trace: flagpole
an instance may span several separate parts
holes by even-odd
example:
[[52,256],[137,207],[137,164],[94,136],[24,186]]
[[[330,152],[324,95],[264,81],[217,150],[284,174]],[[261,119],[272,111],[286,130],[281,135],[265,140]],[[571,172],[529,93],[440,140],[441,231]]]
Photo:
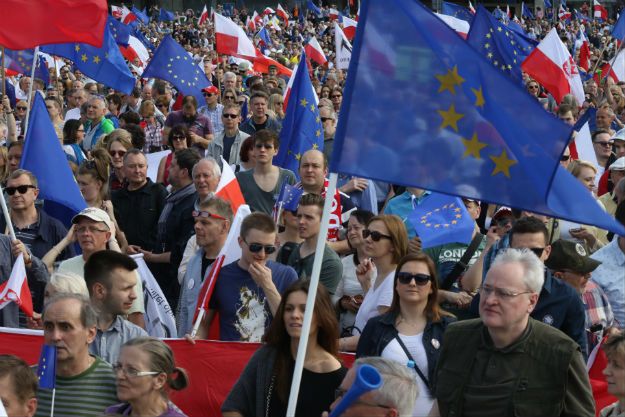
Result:
[[0,66],[2,81],[2,96],[6,95],[6,84],[5,63],[5,47],[3,46],[2,45],[1,50],[2,54]]
[[52,392],[51,409],[50,413],[50,417],[53,417],[54,413],[55,396],[56,388],[53,388]]
[[0,204],[2,208],[2,211],[4,215],[7,227],[9,231],[10,236],[12,240],[16,240],[16,236],[14,230],[10,216],[6,203],[4,195],[4,190],[1,185],[0,188]]
[[36,66],[37,60],[38,58],[39,46],[36,46],[34,50],[33,57],[33,62],[31,70],[31,83],[29,89],[27,103],[27,112],[25,117],[24,124],[22,131],[22,135],[26,138],[26,133],[27,131],[30,112],[32,101],[32,95],[34,83]]
[[319,233],[315,252],[315,256],[312,271],[301,334],[298,346],[287,411],[287,417],[294,417],[295,413],[305,356],[307,348],[315,302],[321,267],[328,229],[330,216],[332,211],[333,196],[335,195],[338,175],[337,173],[331,173],[329,179]]

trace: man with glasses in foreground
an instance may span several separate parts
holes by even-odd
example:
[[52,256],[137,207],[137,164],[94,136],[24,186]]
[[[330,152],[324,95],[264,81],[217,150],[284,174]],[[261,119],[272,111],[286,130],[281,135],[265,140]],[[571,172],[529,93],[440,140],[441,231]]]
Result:
[[[583,354],[587,356],[587,341],[585,333],[585,310],[581,298],[574,288],[560,280],[554,279],[552,273],[542,265],[544,275],[542,288],[538,291],[539,295],[537,302],[530,313],[532,318],[559,329],[580,345]],[[524,217],[516,221],[509,233],[509,247],[515,249],[527,249],[533,252],[543,264],[549,257],[551,252],[551,247],[548,243],[549,239],[549,232],[544,223],[536,217]],[[472,315],[476,318],[480,301],[480,292],[474,297],[471,307]],[[492,265],[484,265],[485,275],[494,266],[494,260]]]
[[268,260],[269,256],[276,251],[276,225],[269,215],[262,213],[252,213],[243,220],[238,240],[242,253],[239,260],[221,268],[210,302],[205,322],[199,329],[198,338],[206,339],[209,327],[216,313],[219,313],[220,340],[228,341],[259,342],[277,309],[281,299],[281,294],[294,282],[298,279],[296,272],[290,267]]
[[480,319],[463,321],[451,324],[445,333],[437,366],[434,392],[437,399],[441,416],[503,416],[510,415],[557,416],[561,415],[594,416],[594,401],[583,357],[577,343],[555,328],[530,318],[539,301],[539,293],[544,290],[544,264],[530,249],[507,249],[498,255],[487,274],[480,291],[479,313]]

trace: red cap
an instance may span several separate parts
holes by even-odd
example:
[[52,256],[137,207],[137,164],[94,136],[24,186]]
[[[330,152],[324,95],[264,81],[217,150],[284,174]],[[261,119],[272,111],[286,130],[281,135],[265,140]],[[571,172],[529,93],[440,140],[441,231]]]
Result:
[[211,87],[207,87],[203,89],[202,88],[202,92],[205,92],[214,94],[218,94],[219,92],[218,88],[214,86],[209,86]]

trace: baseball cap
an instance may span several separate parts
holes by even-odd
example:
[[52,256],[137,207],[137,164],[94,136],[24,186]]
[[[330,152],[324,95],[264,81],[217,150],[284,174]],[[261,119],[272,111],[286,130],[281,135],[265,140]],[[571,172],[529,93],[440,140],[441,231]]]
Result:
[[217,94],[219,93],[219,89],[217,87],[213,86],[208,86],[210,87],[203,88],[202,91],[203,92],[215,94]]
[[570,270],[578,273],[585,274],[594,271],[602,262],[590,258],[589,254],[585,247],[580,243],[572,241],[560,239],[555,242],[551,245],[551,252],[545,264],[548,268],[555,271]]
[[608,169],[611,170],[621,171],[625,170],[625,157],[620,157],[610,165]]
[[112,223],[110,218],[108,214],[103,210],[98,208],[93,207],[89,207],[84,209],[72,218],[72,223],[75,224],[79,221],[81,217],[87,218],[96,222],[101,222],[105,224],[109,230],[112,230]]
[[613,140],[618,140],[625,141],[625,128],[620,130],[610,139]]

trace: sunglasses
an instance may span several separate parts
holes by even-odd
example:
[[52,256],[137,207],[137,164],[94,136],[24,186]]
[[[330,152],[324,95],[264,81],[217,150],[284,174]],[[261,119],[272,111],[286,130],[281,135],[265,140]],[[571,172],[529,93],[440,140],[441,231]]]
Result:
[[612,146],[612,142],[610,141],[603,142],[601,141],[597,141],[592,143],[606,148]]
[[267,149],[271,149],[274,147],[273,144],[269,143],[257,143],[256,145],[255,143],[255,148],[259,149],[263,148]]
[[172,138],[172,140],[177,141],[181,141],[186,140],[186,136],[182,135],[173,135]]
[[416,273],[418,274],[412,274],[408,272],[398,272],[397,275],[398,282],[402,284],[407,285],[411,283],[413,278],[417,286],[423,286],[427,284],[427,283],[431,281],[431,276],[426,274]]
[[565,162],[565,161],[569,161],[570,157],[570,155],[563,155],[560,157],[560,161]]
[[203,96],[206,97],[211,97],[215,95],[212,93],[203,93]]
[[157,104],[158,105],[155,107],[161,108],[165,108],[169,106],[166,104]]
[[33,185],[19,185],[21,186],[13,187],[6,187],[5,190],[6,191],[8,195],[13,196],[17,190],[18,194],[23,194],[27,193],[28,189],[31,188],[35,189],[38,188]]
[[334,121],[334,119],[332,118],[326,118],[322,117],[321,120],[324,124],[327,121]]
[[235,97],[231,96],[224,96],[224,100],[235,100]]
[[123,157],[126,153],[126,151],[118,151],[112,150],[108,153],[113,157]]
[[226,118],[235,119],[239,116],[235,114],[228,114],[224,113],[223,112],[222,117]]
[[262,250],[264,249],[265,254],[269,255],[275,252],[277,248],[276,247],[275,245],[263,245],[259,243],[248,243],[244,241],[248,247],[251,253],[258,253]]
[[17,106],[16,109],[19,110],[27,110],[27,107]]
[[379,242],[382,238],[391,239],[391,236],[387,235],[385,235],[377,231],[372,231],[368,229],[363,229],[362,234],[363,238],[365,239],[369,237],[375,242]]
[[529,250],[533,252],[536,256],[540,258],[542,255],[545,249],[544,247],[542,248],[538,247],[534,247],[532,248],[526,248]]
[[219,215],[205,211],[199,211],[193,210],[192,213],[193,218],[199,218],[197,217],[204,218],[213,218],[222,220],[226,220],[227,219]]
[[339,95],[332,95],[331,98],[340,98],[343,96]]

